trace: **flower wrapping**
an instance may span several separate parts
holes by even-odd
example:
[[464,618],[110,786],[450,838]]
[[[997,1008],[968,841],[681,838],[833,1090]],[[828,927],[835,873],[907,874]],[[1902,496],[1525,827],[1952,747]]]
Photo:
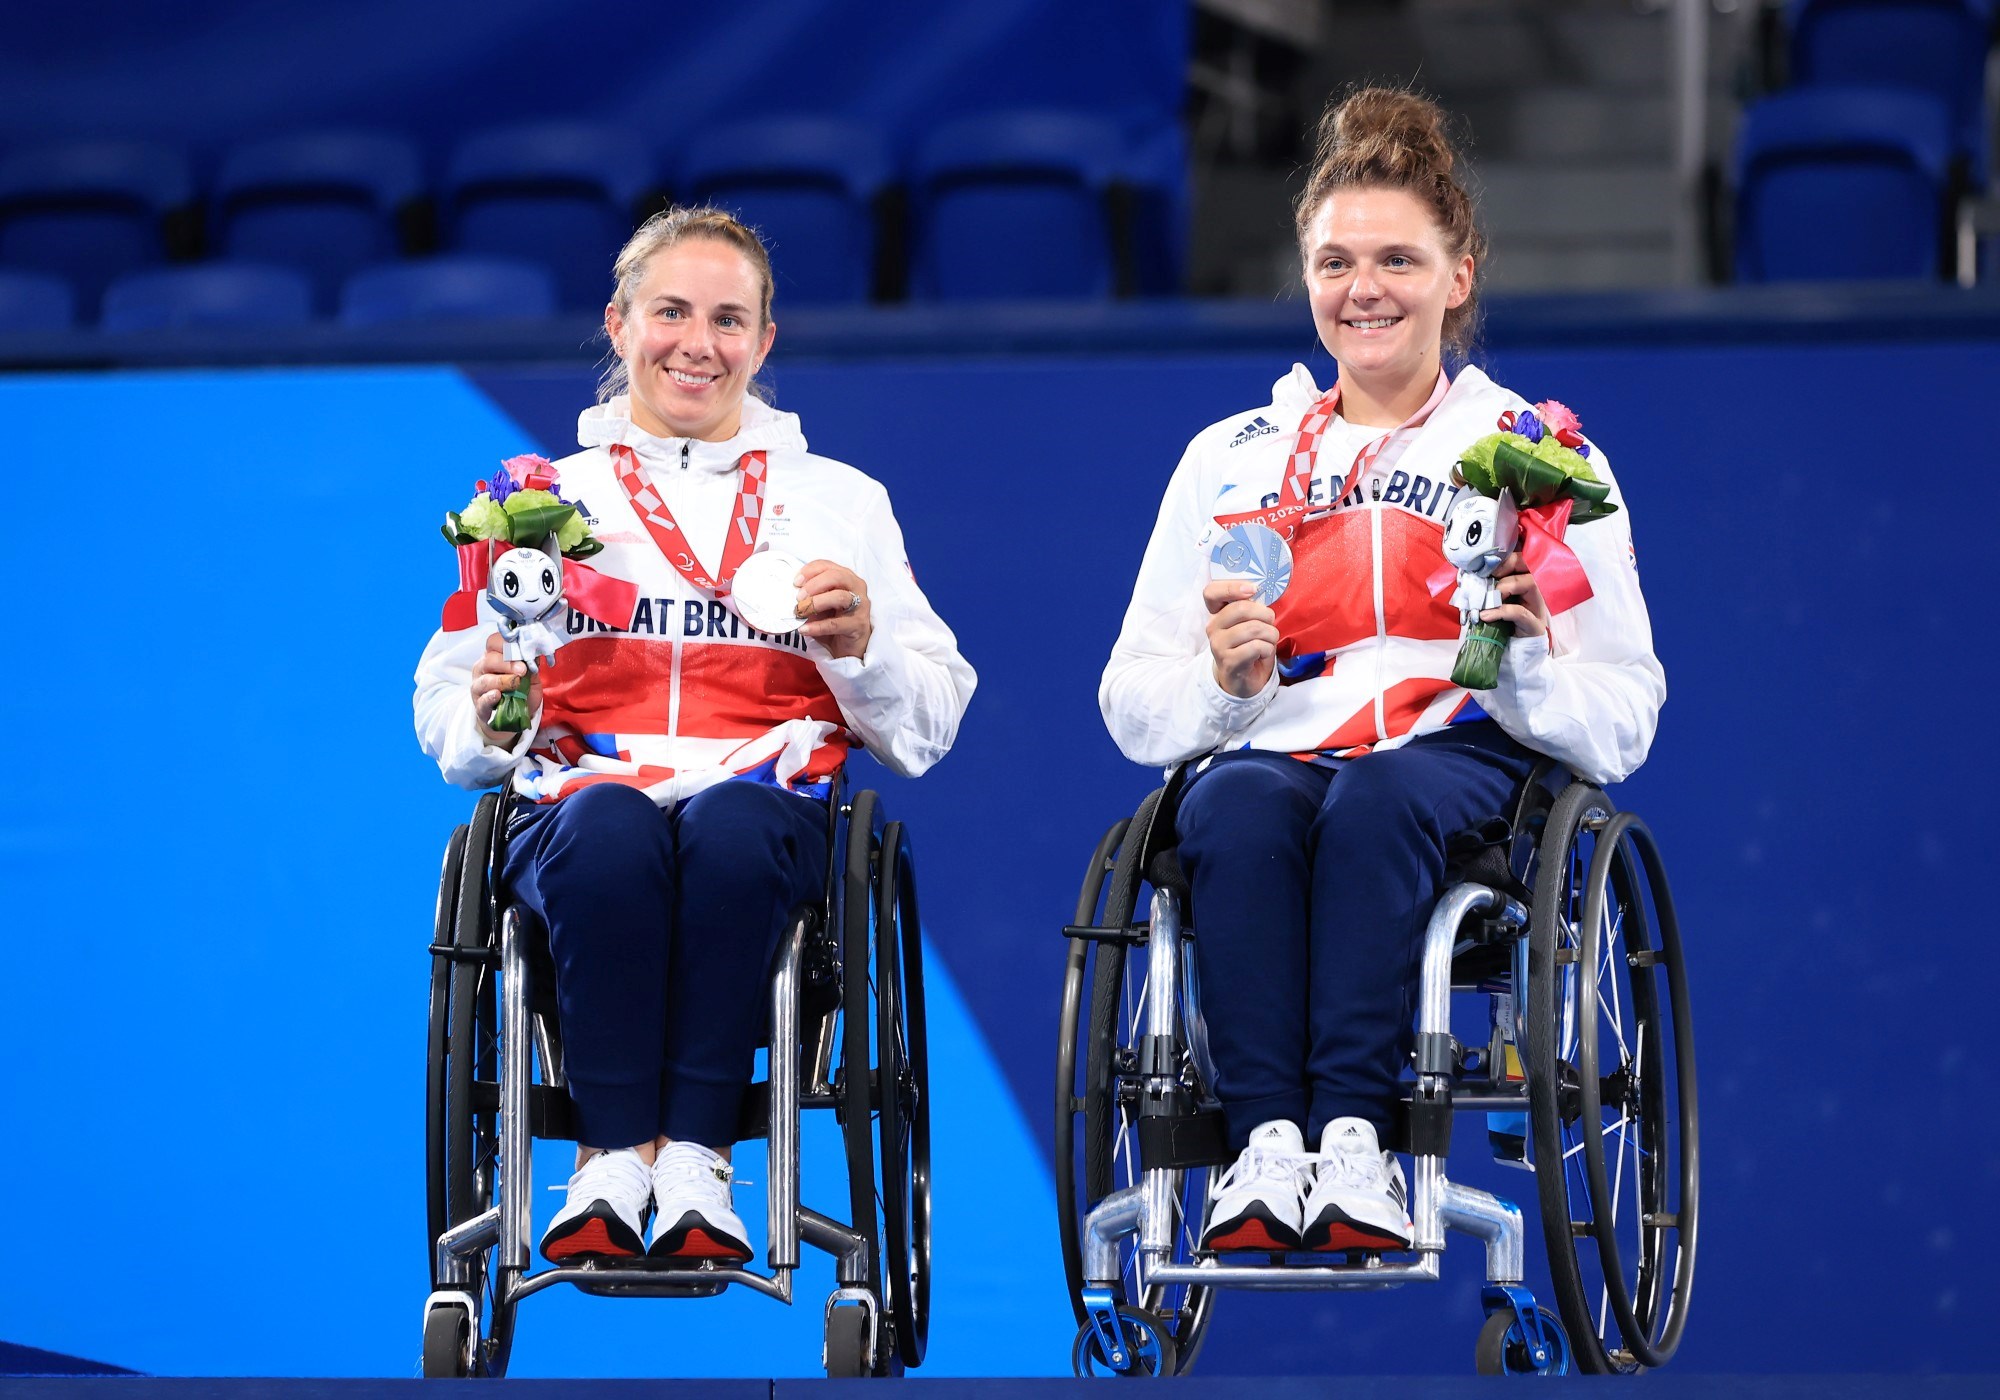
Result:
[[[1570,408],[1552,399],[1527,410],[1502,414],[1496,432],[1480,439],[1462,452],[1456,472],[1467,487],[1491,499],[1506,494],[1519,509],[1517,537],[1481,562],[1481,572],[1470,572],[1449,564],[1430,578],[1433,595],[1441,594],[1457,581],[1463,595],[1470,592],[1468,577],[1489,580],[1506,550],[1517,547],[1552,615],[1566,611],[1593,596],[1588,579],[1564,537],[1568,528],[1605,517],[1618,509],[1608,500],[1610,485],[1595,478],[1578,418]],[[1479,621],[1476,611],[1461,607],[1465,630],[1451,680],[1471,690],[1494,688],[1504,647],[1515,631],[1510,623]]]

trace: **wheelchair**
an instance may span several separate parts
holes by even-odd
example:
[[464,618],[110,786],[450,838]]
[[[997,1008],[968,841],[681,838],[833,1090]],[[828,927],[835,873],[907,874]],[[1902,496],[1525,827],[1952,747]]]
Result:
[[[909,835],[869,790],[848,799],[837,775],[829,802],[830,873],[824,905],[795,909],[779,947],[769,1001],[767,1075],[746,1093],[737,1139],[768,1138],[768,1273],[706,1261],[617,1261],[531,1270],[532,1139],[574,1139],[547,934],[531,911],[508,903],[499,887],[512,795],[485,793],[446,847],[432,946],[426,1093],[428,1220],[433,1283],[424,1310],[421,1371],[425,1377],[504,1376],[520,1301],[560,1283],[606,1297],[707,1297],[736,1284],[789,1304],[802,1241],[836,1258],[838,1286],[825,1302],[823,1363],[830,1377],[886,1376],[921,1365],[927,1343],[931,1272],[930,1116],[920,927]],[[840,1124],[848,1182],[849,1224],[804,1206],[799,1187],[800,1114],[830,1108]]]
[[[1485,1243],[1484,1322],[1473,1351],[1480,1374],[1630,1373],[1666,1364],[1685,1329],[1696,1255],[1699,1155],[1694,1050],[1679,926],[1655,839],[1636,815],[1616,810],[1601,790],[1543,761],[1512,800],[1511,810],[1451,839],[1444,887],[1424,934],[1412,1072],[1400,1128],[1413,1155],[1414,1248],[1406,1260],[1370,1251],[1226,1259],[1198,1249],[1212,1170],[1234,1159],[1224,1139],[1190,943],[1198,920],[1174,846],[1175,811],[1186,768],[1108,831],[1092,854],[1068,936],[1056,1089],[1057,1194],[1065,1272],[1078,1326],[1071,1359],[1076,1375],[1185,1375],[1198,1356],[1220,1289],[1365,1290],[1438,1279],[1447,1229]],[[1526,1228],[1516,1204],[1446,1177],[1454,1113],[1484,1112],[1495,1158],[1533,1171],[1555,1309],[1539,1306],[1524,1285]],[[1452,993],[1485,993],[1487,1022],[1469,1042],[1451,1035]]]

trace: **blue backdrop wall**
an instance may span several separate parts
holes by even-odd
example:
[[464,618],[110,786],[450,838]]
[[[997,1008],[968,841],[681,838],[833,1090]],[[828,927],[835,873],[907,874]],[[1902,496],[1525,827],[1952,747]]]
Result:
[[[0,437],[30,513],[15,526],[16,619],[49,622],[43,646],[8,651],[9,802],[0,812],[10,1013],[0,1020],[0,1197],[15,1203],[0,1313],[9,1340],[167,1373],[404,1374],[413,1366],[424,1281],[420,1076],[427,931],[439,849],[470,798],[443,786],[409,737],[408,674],[453,573],[435,523],[504,454],[564,451],[589,367],[468,375],[449,369],[21,376],[0,380]],[[1979,1104],[1988,998],[1971,975],[1988,950],[1973,900],[1987,870],[1982,788],[1993,770],[1967,706],[1995,679],[1958,601],[1986,528],[1959,469],[1986,460],[2000,346],[1913,345],[1511,352],[1490,367],[1509,384],[1576,405],[1625,483],[1671,695],[1651,763],[1617,794],[1660,834],[1688,927],[1702,1070],[1707,1222],[1695,1318],[1678,1367],[1715,1371],[1990,1369],[1996,1226],[1977,1209],[2000,1176],[2000,1134]],[[940,1052],[938,1373],[1059,1372],[1072,1328],[1060,1287],[1046,1152],[1060,937],[1089,846],[1154,780],[1118,757],[1095,714],[1094,687],[1167,474],[1190,433],[1263,399],[1283,357],[1218,355],[785,365],[777,387],[819,451],[856,462],[889,484],[923,582],[982,675],[958,751],[920,783],[861,773],[918,832]],[[818,1360],[818,1312],[746,1298],[658,1305],[544,1295],[524,1306],[521,1373],[809,1374]],[[1456,1248],[1443,1287],[1369,1298],[1226,1298],[1204,1371],[1469,1370],[1479,1251]],[[1482,1166],[1468,1132],[1458,1173],[1519,1193],[1526,1180]]]

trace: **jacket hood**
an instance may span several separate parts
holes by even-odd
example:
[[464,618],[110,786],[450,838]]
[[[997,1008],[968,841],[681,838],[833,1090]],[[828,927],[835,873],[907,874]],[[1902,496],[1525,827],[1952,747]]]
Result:
[[745,396],[739,432],[728,440],[713,442],[695,439],[654,436],[632,422],[629,395],[617,395],[608,402],[591,406],[579,414],[577,436],[581,448],[607,448],[620,444],[630,447],[644,464],[679,466],[683,447],[689,447],[688,466],[693,469],[719,472],[733,470],[742,456],[751,451],[793,450],[804,452],[808,447],[797,415],[772,408],[753,396]]

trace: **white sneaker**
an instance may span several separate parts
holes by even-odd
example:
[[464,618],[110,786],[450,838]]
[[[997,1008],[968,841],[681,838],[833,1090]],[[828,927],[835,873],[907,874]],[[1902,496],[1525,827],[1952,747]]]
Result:
[[643,1232],[652,1204],[652,1171],[634,1149],[601,1151],[586,1160],[569,1179],[566,1204],[559,1209],[542,1238],[539,1249],[550,1262],[562,1263],[582,1258],[637,1258],[644,1254]]
[[1304,1151],[1301,1130],[1291,1121],[1275,1120],[1257,1126],[1237,1161],[1211,1186],[1209,1223],[1201,1239],[1201,1249],[1222,1251],[1247,1250],[1276,1253],[1301,1248],[1302,1196],[1312,1158]]
[[1408,1250],[1414,1233],[1409,1218],[1404,1174],[1395,1154],[1381,1150],[1374,1126],[1362,1118],[1346,1117],[1330,1121],[1323,1131],[1316,1171],[1304,1205],[1303,1246],[1313,1251],[1364,1250]]
[[752,1256],[745,1225],[732,1207],[730,1190],[733,1173],[730,1164],[708,1148],[691,1142],[676,1141],[661,1149],[651,1171],[656,1227],[648,1258],[747,1262]]

